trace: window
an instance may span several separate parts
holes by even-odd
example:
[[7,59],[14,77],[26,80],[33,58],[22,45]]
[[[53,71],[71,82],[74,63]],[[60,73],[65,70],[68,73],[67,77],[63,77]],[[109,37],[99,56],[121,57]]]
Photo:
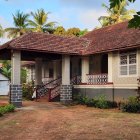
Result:
[[136,66],[137,62],[137,56],[136,51],[130,51],[132,52],[122,53],[120,55],[120,75],[123,75],[121,76],[126,75],[136,75],[137,73],[137,64]]

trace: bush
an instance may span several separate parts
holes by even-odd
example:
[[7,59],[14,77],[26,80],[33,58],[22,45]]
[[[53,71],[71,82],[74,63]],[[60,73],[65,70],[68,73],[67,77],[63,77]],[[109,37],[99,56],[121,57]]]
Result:
[[32,82],[25,84],[22,85],[23,97],[24,99],[28,100],[32,100],[32,96],[34,91],[34,83]]
[[95,107],[103,109],[109,108],[109,106],[105,96],[103,95],[99,96],[96,98],[96,100]]
[[94,107],[102,109],[113,108],[117,107],[117,103],[116,102],[108,101],[107,101],[105,96],[103,95],[99,96],[94,99],[89,99],[87,96],[81,95],[78,94],[78,95],[74,97],[74,100],[79,104],[83,105],[87,105],[89,107]]
[[10,112],[14,112],[15,108],[15,106],[11,104],[1,107],[0,108],[0,116],[1,116],[6,113]]
[[140,102],[137,97],[130,97],[127,99],[129,100],[121,104],[121,109],[123,112],[136,113],[140,113]]
[[77,94],[78,95],[74,95],[73,100],[77,102],[77,104],[86,105],[89,100],[88,97],[83,95]]

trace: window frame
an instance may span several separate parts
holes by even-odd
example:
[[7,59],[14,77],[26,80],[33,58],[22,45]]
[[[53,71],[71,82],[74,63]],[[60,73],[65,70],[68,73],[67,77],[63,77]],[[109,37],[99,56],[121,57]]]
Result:
[[[137,49],[135,50],[133,50],[127,51],[123,53],[124,52],[119,52],[119,56],[118,54],[119,58],[118,65],[119,63],[118,67],[119,65],[118,69],[119,67],[118,74],[119,72],[119,77],[137,77],[138,75],[138,53]],[[135,51],[136,57],[136,63],[134,64],[129,64],[129,58],[130,54],[134,54]],[[121,60],[121,55],[122,55],[125,54],[127,55],[127,64],[126,65],[122,65],[120,64]],[[130,66],[134,66],[132,65],[136,65],[136,74],[129,74],[130,70],[129,72]],[[127,75],[121,75],[121,66],[127,66]]]

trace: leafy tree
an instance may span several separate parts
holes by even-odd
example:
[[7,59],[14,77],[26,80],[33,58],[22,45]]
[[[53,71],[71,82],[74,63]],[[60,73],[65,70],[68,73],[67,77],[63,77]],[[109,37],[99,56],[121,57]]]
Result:
[[2,26],[0,24],[0,37],[2,37],[4,33]]
[[102,27],[110,25],[121,22],[126,21],[132,19],[133,15],[135,12],[135,10],[128,10],[127,11],[126,6],[128,6],[128,1],[126,0],[123,1],[119,3],[119,5],[114,6],[116,7],[111,8],[104,4],[103,3],[103,7],[105,7],[109,15],[107,16],[102,16],[98,19],[102,26]]
[[5,60],[1,63],[3,64],[1,70],[2,70],[2,74],[6,76],[7,78],[11,79],[11,66],[10,61]]
[[[11,66],[11,61],[7,60],[3,60],[5,61],[0,61],[2,62],[2,66],[1,70],[3,75],[4,75],[11,80],[11,69],[12,71]],[[24,83],[26,82],[27,74],[27,73],[26,69],[22,68],[21,71],[21,82]]]
[[45,9],[38,9],[37,12],[33,13],[32,11],[31,14],[33,18],[33,20],[29,20],[28,22],[29,24],[33,29],[33,31],[38,32],[46,32],[53,33],[55,24],[57,22],[47,22],[48,20],[48,16],[50,13],[49,12],[47,13],[43,10]]
[[80,29],[78,28],[71,28],[67,30],[66,33],[67,36],[77,36],[77,38],[80,34]]
[[18,12],[14,15],[13,16],[14,23],[15,27],[6,28],[5,31],[8,32],[8,36],[9,38],[13,38],[18,37],[22,35],[28,31],[29,31],[29,28],[27,28],[28,26],[28,21],[29,15],[27,14],[22,13],[24,12],[16,11]]
[[[140,11],[138,12],[134,15],[134,16],[129,22],[129,27],[131,27],[132,29],[132,27],[136,28],[140,28]],[[125,0],[109,0],[110,2],[110,8],[112,8],[116,6],[117,5],[118,5],[123,1]],[[134,2],[137,0],[127,0],[130,2]]]
[[82,36],[88,33],[88,30],[86,28],[85,30],[81,30],[79,33],[79,36]]
[[54,32],[55,35],[65,35],[66,33],[66,31],[64,27],[60,26],[56,28]]

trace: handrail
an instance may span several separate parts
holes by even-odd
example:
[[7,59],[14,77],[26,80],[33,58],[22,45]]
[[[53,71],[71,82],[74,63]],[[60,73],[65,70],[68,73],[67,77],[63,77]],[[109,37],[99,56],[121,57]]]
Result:
[[[49,102],[52,100],[51,95],[53,90],[54,90],[58,87],[60,87],[60,85],[58,85],[53,88],[49,89]],[[56,97],[56,96],[55,95],[55,97]]]
[[47,85],[48,85],[62,78],[58,78],[56,79],[51,81],[46,84],[42,85],[42,86],[37,88],[37,90],[38,90],[46,86]]

